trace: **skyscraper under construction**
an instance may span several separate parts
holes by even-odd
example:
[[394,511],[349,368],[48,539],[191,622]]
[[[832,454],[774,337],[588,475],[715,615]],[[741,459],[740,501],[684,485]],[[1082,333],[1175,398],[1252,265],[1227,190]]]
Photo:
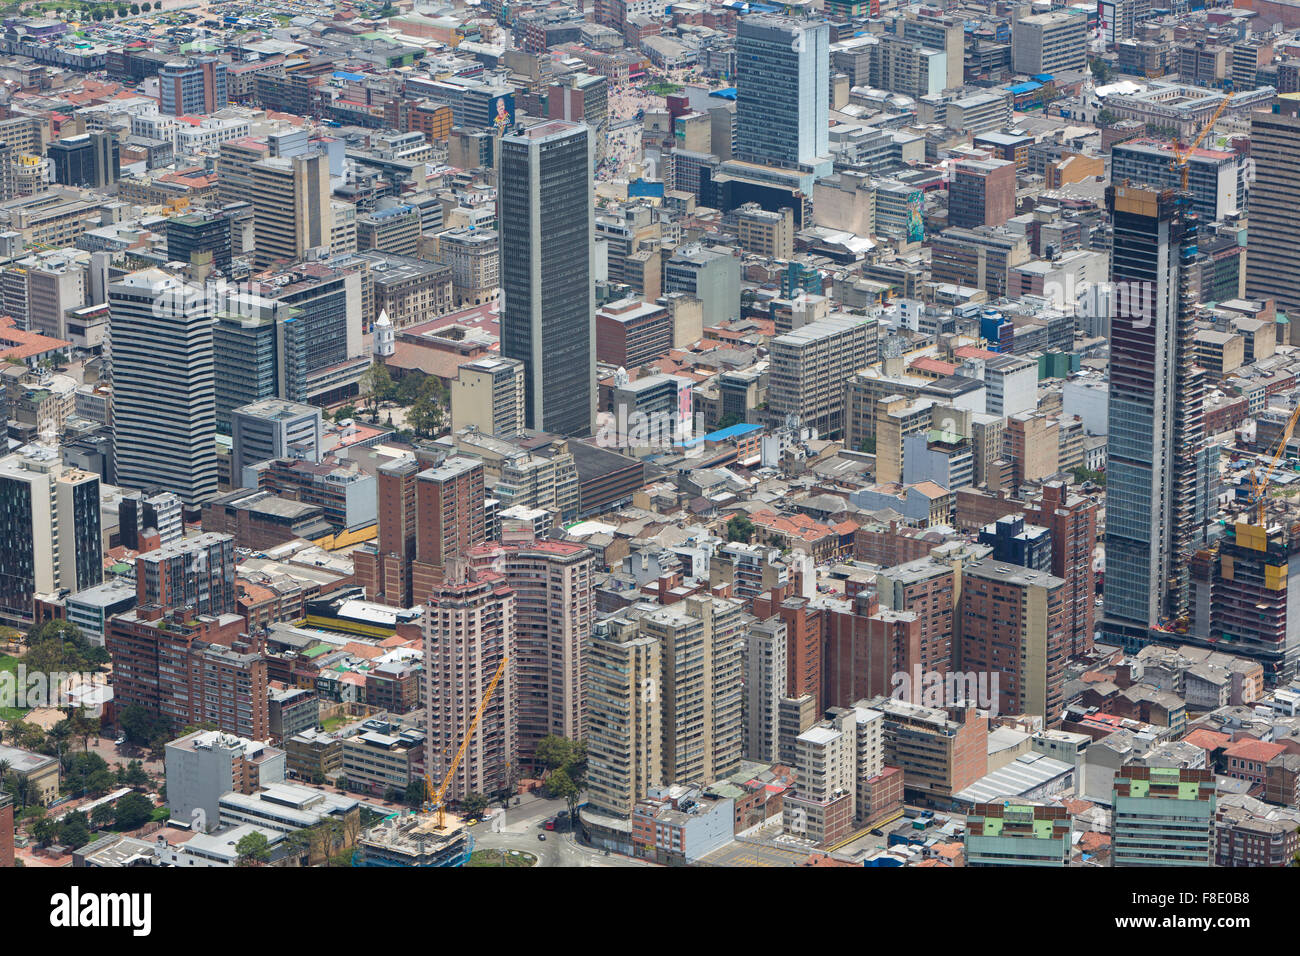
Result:
[[1152,626],[1168,626],[1188,616],[1189,568],[1193,552],[1203,538],[1209,499],[1209,470],[1203,416],[1205,389],[1203,373],[1194,363],[1193,303],[1187,289],[1184,264],[1196,254],[1196,222],[1187,193],[1118,185],[1107,189],[1107,201],[1114,223],[1111,275],[1115,309],[1112,320],[1108,411],[1106,553],[1102,633],[1131,650],[1150,641]]

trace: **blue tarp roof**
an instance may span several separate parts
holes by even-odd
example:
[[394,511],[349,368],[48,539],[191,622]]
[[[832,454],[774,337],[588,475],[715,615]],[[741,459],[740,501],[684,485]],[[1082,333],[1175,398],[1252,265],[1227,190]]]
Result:
[[1027,93],[1041,88],[1043,84],[1031,81],[1008,87],[1008,90],[1014,94]]

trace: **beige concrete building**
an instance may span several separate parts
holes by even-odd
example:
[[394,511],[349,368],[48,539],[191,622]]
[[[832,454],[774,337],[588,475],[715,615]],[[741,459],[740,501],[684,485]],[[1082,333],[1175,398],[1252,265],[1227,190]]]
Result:
[[451,388],[451,407],[453,432],[471,426],[483,433],[507,440],[516,438],[524,425],[524,366],[520,361],[504,357],[488,356],[461,364]]
[[255,266],[262,269],[278,259],[294,260],[302,258],[309,249],[329,249],[333,238],[333,221],[328,158],[323,152],[286,157],[269,157],[253,163],[250,170],[250,183],[256,241]]

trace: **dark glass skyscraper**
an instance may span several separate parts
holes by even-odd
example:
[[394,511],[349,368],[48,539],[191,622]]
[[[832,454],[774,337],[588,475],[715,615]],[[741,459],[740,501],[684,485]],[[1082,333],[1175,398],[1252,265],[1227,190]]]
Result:
[[1196,254],[1196,223],[1188,194],[1112,185],[1106,193],[1114,224],[1111,274],[1114,305],[1111,336],[1107,486],[1106,555],[1103,632],[1132,648],[1146,642],[1151,625],[1188,616],[1189,562],[1206,523],[1208,477],[1203,412],[1205,388],[1202,371],[1194,364],[1192,303],[1186,288],[1184,262]]
[[594,217],[591,132],[585,125],[554,121],[518,129],[501,138],[499,200],[501,284],[504,298],[501,314],[501,353],[525,364],[527,427],[570,436],[591,435],[595,416],[594,283]]

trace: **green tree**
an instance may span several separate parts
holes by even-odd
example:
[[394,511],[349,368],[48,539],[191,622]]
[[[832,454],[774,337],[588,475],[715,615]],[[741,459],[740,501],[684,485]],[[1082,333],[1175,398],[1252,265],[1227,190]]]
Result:
[[253,831],[241,838],[236,845],[237,865],[244,867],[262,864],[269,860],[270,854],[267,838],[261,832]]
[[79,811],[68,814],[55,826],[55,837],[59,843],[72,849],[77,849],[90,842],[91,834],[88,817],[83,813]]
[[737,413],[731,413],[720,418],[717,424],[718,431],[744,422],[744,417]]
[[556,735],[547,735],[538,742],[535,749],[535,758],[549,770],[555,770],[564,767],[573,761],[575,752],[575,743],[566,738]]
[[116,803],[115,823],[118,829],[125,830],[134,830],[149,822],[153,815],[154,807],[147,797],[138,793],[125,794]]
[[141,11],[139,4],[133,2],[130,6],[130,11],[132,15],[138,15]]
[[399,793],[398,798],[410,806],[419,806],[432,797],[427,791],[425,780],[421,777],[413,780],[408,784],[404,794]]
[[489,807],[489,801],[487,797],[478,793],[472,793],[467,795],[461,803],[461,809],[464,815],[472,819],[480,819]]
[[551,772],[547,777],[545,785],[548,793],[551,797],[564,799],[569,810],[571,818],[575,817],[580,788],[565,768],[561,767]]
[[109,803],[102,803],[95,807],[91,813],[90,818],[90,822],[95,829],[100,829],[107,825],[112,824],[115,820],[115,808],[113,804]]
[[728,522],[726,527],[728,541],[748,543],[752,540],[755,531],[755,527],[747,515],[735,514]]
[[376,360],[362,375],[359,384],[361,394],[366,408],[370,413],[372,420],[377,419],[378,405],[382,402],[389,400],[395,391],[396,387],[386,366]]
[[54,839],[56,835],[56,826],[53,820],[46,816],[41,816],[30,828],[31,835],[41,847],[48,846]]
[[447,396],[446,389],[436,376],[428,375],[422,382],[419,395],[408,411],[406,419],[408,425],[421,437],[434,437],[441,431],[446,418]]
[[357,411],[355,404],[348,403],[336,411],[334,417],[335,423],[340,423],[346,420],[355,418]]

